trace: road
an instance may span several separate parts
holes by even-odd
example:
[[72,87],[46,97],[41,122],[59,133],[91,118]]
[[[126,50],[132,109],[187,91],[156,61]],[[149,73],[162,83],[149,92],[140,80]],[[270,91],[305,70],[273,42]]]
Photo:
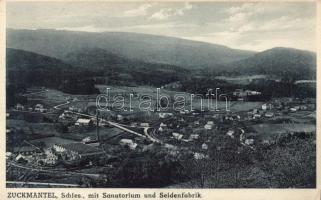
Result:
[[67,103],[60,104],[53,107],[55,109],[59,109],[59,107],[70,104],[70,101],[65,102]]

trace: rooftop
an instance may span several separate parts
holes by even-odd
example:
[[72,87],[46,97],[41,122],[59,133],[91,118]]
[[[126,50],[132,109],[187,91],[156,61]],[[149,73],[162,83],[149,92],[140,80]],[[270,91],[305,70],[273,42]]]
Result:
[[77,123],[82,123],[87,124],[91,122],[91,119],[89,119],[79,118],[77,121]]

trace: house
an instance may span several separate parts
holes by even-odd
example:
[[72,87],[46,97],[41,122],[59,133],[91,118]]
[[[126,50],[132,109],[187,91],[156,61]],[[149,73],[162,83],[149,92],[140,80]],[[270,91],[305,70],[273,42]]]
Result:
[[246,139],[244,143],[247,145],[253,145],[254,143],[254,139]]
[[46,110],[42,104],[36,104],[34,111],[39,112],[46,112],[47,110],[47,108]]
[[164,146],[164,148],[171,150],[177,150],[177,146],[173,146],[175,145],[165,143]]
[[259,114],[254,114],[253,117],[253,119],[261,118],[261,115]]
[[296,110],[300,110],[300,106],[296,106],[294,107]]
[[239,99],[243,99],[245,97],[259,95],[261,95],[261,92],[256,91],[246,90],[245,91],[242,89],[237,89],[233,92],[233,96],[235,96],[239,98]]
[[137,147],[137,143],[134,143],[133,140],[129,139],[121,139],[119,142],[120,145],[122,146],[126,146],[130,148],[132,150],[133,150]]
[[159,117],[162,118],[166,118],[174,115],[171,113],[159,113]]
[[236,89],[233,93],[234,96],[238,96],[238,97],[247,95],[243,92],[243,89]]
[[300,108],[300,110],[307,110],[309,108],[307,106],[303,105],[301,105]]
[[173,132],[172,135],[175,139],[180,140],[182,139],[183,135],[178,133]]
[[161,86],[162,88],[169,89],[177,89],[182,87],[182,84],[179,82],[172,82],[174,83],[169,83],[163,86]]
[[204,127],[205,129],[209,130],[213,128],[213,125],[209,124],[205,124]]
[[43,164],[43,165],[48,166],[53,166],[57,165],[59,161],[58,156],[57,156],[53,154],[50,154],[52,155],[46,157],[46,158],[41,160]]
[[194,158],[197,160],[203,159],[207,157],[205,155],[201,153],[195,152],[194,154]]
[[55,154],[51,148],[45,150],[46,158],[39,160],[39,163],[43,165],[49,166],[53,166],[57,164],[58,164],[59,160],[58,156]]
[[232,138],[234,138],[234,135],[235,131],[231,130],[229,130],[226,134]]
[[105,154],[104,151],[92,146],[78,142],[74,143],[62,144],[55,144],[53,147],[54,150],[59,154],[67,154],[70,160],[79,159],[83,160],[92,159],[96,159],[100,157]]
[[212,125],[214,125],[214,122],[212,121],[208,121],[207,124]]
[[124,120],[124,117],[122,115],[118,114],[117,116],[117,120],[120,121]]
[[257,91],[245,90],[245,91],[248,96],[253,95],[261,95],[262,93]]
[[292,112],[296,112],[298,110],[295,108],[290,108],[291,113]]
[[264,104],[261,106],[262,110],[271,110],[272,108],[272,104],[268,103]]
[[6,152],[6,159],[10,159],[11,158],[13,154],[10,152]]
[[40,153],[41,151],[40,149],[35,147],[36,146],[24,146],[20,147],[14,147],[13,149],[13,153],[18,154],[20,154],[24,156],[34,155],[36,153]]
[[97,141],[97,138],[95,137],[88,136],[90,137],[86,137],[82,139],[82,143],[86,144],[87,143],[92,143]]
[[208,148],[208,145],[205,143],[202,144],[202,149],[205,150],[209,149]]
[[28,163],[28,161],[23,155],[19,154],[15,159],[16,162],[24,164]]
[[265,117],[269,117],[269,118],[274,116],[274,113],[270,112],[266,112],[268,113],[265,113]]
[[71,111],[76,111],[76,110],[75,106],[71,106],[67,109]]
[[41,104],[37,104],[36,103],[35,108],[43,108],[43,105]]
[[140,123],[140,126],[143,127],[149,127],[149,123]]
[[26,108],[21,104],[19,103],[15,106],[16,110],[24,110]]
[[189,138],[191,139],[189,140],[195,140],[199,139],[199,134],[191,134]]
[[93,121],[90,119],[80,118],[76,121],[75,126],[92,126],[93,125]]

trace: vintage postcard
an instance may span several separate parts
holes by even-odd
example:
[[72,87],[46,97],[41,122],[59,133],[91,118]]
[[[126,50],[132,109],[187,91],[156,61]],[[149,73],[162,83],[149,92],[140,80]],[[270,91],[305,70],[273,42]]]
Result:
[[257,2],[233,1],[149,1],[6,1],[1,3],[1,13],[3,17],[3,78],[3,136],[3,190],[5,199],[218,199],[319,199],[317,171],[317,114],[317,90],[318,18],[318,1]]

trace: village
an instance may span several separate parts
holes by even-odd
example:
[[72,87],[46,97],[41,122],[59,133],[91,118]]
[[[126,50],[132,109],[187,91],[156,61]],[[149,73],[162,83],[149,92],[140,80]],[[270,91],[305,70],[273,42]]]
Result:
[[161,159],[168,157],[179,159],[182,155],[191,160],[199,161],[210,159],[213,149],[218,152],[232,152],[237,155],[243,152],[255,152],[259,147],[272,145],[289,136],[308,137],[315,138],[316,99],[276,98],[266,102],[253,103],[248,107],[249,102],[244,102],[246,95],[259,94],[259,92],[243,92],[239,89],[233,93],[240,96],[236,100],[231,102],[231,109],[218,111],[207,109],[184,110],[178,111],[173,109],[163,110],[142,111],[136,110],[130,113],[114,111],[100,111],[94,108],[88,97],[84,100],[78,96],[64,95],[65,103],[63,101],[58,104],[46,103],[48,96],[42,94],[51,91],[47,90],[42,93],[34,95],[28,95],[28,103],[24,105],[19,103],[12,109],[7,111],[7,151],[6,155],[8,184],[29,185],[33,184],[57,187],[72,187],[101,185],[114,187],[113,176],[134,160],[145,159],[147,155],[157,152],[163,152],[166,156]]

